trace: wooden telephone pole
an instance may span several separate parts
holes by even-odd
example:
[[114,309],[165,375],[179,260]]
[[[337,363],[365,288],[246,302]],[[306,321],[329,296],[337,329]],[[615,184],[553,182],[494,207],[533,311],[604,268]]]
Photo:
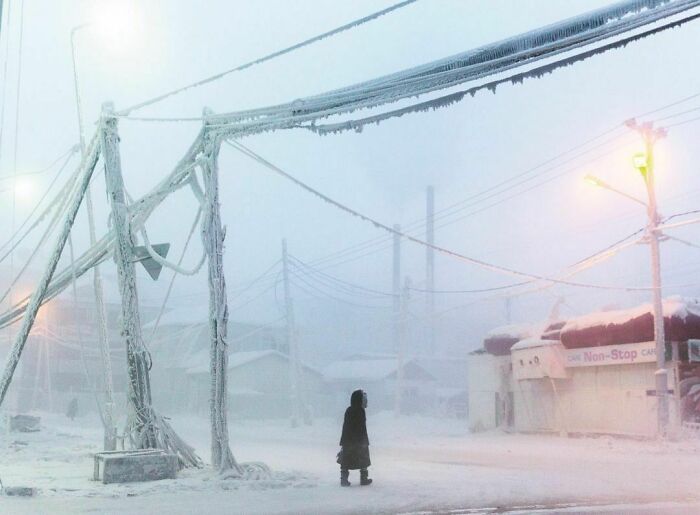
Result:
[[113,115],[113,103],[103,103],[100,137],[104,163],[106,188],[111,209],[115,239],[114,257],[116,262],[121,300],[121,312],[122,334],[125,340],[127,356],[128,388],[127,398],[131,409],[131,421],[132,437],[137,438],[134,443],[137,448],[157,448],[157,442],[155,430],[156,426],[152,407],[149,371],[150,360],[142,339],[134,263],[134,245],[131,228],[131,222],[127,209],[121,166],[117,120]]

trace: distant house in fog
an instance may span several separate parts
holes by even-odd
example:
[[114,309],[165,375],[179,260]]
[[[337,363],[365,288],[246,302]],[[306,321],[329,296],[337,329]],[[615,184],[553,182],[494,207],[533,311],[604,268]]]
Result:
[[[236,352],[229,354],[228,375],[229,405],[233,416],[241,418],[283,418],[291,415],[291,369],[288,355],[273,350]],[[210,390],[209,351],[197,353],[187,359],[192,365],[185,371],[184,400],[187,408],[191,411],[208,412],[209,406]],[[323,377],[320,372],[302,363],[299,380],[303,403],[311,408],[312,412],[324,411],[327,401],[323,386]]]
[[[228,388],[230,409],[238,417],[289,417],[291,387],[290,363],[286,350],[284,327],[235,322],[229,321],[228,332],[230,350],[228,368],[229,373]],[[201,309],[175,309],[162,317],[157,330],[157,335],[150,347],[153,359],[152,379],[154,402],[167,411],[184,409],[196,412],[207,412],[209,408],[210,385],[209,356],[209,331],[208,314]],[[327,404],[322,374],[308,365],[302,363],[300,379],[303,400],[315,412],[324,411]],[[154,326],[152,322],[143,327],[146,334]]]
[[416,362],[436,379],[435,394],[434,415],[466,418],[468,413],[468,381],[467,372],[468,366],[466,357],[451,356],[447,357],[428,357],[423,356],[414,358]]
[[[99,329],[92,285],[77,288],[77,301],[71,291],[65,291],[42,306],[27,341],[10,389],[10,409],[20,412],[35,410],[53,411],[63,413],[73,398],[78,400],[78,414],[96,410],[95,390],[100,395],[103,390],[103,364],[101,355]],[[126,350],[120,327],[121,306],[118,300],[106,300],[105,306],[115,400],[118,406],[124,405],[126,386]],[[148,322],[158,313],[145,294],[139,305],[142,321]],[[106,299],[118,299],[116,279],[104,274],[103,283]],[[30,286],[26,286],[24,291],[30,291]]]
[[[350,395],[354,390],[360,388],[366,391],[370,400],[368,408],[372,411],[393,409],[395,400],[399,363],[396,355],[386,354],[366,354],[353,355],[331,363],[323,369],[324,378],[334,398],[336,409],[348,404]],[[434,377],[413,359],[408,359],[403,366],[403,385],[404,413],[419,412],[427,412],[435,399],[436,391],[436,382]]]

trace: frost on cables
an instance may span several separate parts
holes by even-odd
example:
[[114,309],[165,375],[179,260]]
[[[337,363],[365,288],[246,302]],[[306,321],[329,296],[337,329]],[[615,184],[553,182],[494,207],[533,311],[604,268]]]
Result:
[[298,127],[328,117],[352,112],[359,109],[371,108],[454,86],[524,66],[596,43],[700,6],[700,0],[628,0],[582,15],[441,60],[345,88],[275,106],[212,116],[209,124],[226,137],[238,137],[261,132]]
[[[130,205],[128,209],[132,230],[137,231],[141,229],[151,214],[166,197],[178,189],[191,184],[190,179],[190,174],[195,164],[195,158],[200,151],[202,140],[202,134],[200,133],[183,157],[168,175],[148,193]],[[112,256],[114,245],[114,232],[111,228],[105,235],[76,259],[74,266],[65,268],[53,276],[42,303],[48,302],[66,288],[71,282],[74,268],[77,278],[108,259]],[[25,311],[30,299],[26,297],[4,313],[0,313],[0,328],[5,327],[20,319]]]
[[83,197],[94,171],[99,153],[99,149],[95,137],[82,160],[79,187],[75,189],[71,197],[62,227],[49,260],[39,283],[28,302],[22,323],[8,354],[2,378],[0,378],[0,406],[4,400],[30,331],[48,288],[68,238]]
[[[619,34],[700,6],[700,0],[627,0],[602,9],[442,60],[339,90],[277,106],[208,117],[207,129],[227,138],[237,138],[251,134],[279,129],[306,128],[322,134],[361,129],[364,125],[410,113],[438,109],[452,104],[484,88],[494,91],[498,85],[509,82],[519,83],[528,78],[537,78],[556,69],[576,62],[696,18],[697,14],[591,50],[469,89],[424,102],[360,119],[322,125],[315,124],[319,119],[394,102],[515,68]],[[138,230],[153,211],[171,192],[185,185],[201,149],[203,134],[202,130],[186,154],[171,173],[149,193],[129,207],[133,229]],[[108,258],[114,243],[114,235],[110,232],[75,261],[78,276]],[[45,300],[52,298],[68,285],[72,275],[71,270],[63,270],[52,280]],[[28,303],[27,297],[11,310],[0,315],[0,329],[21,317]]]
[[[338,123],[318,124],[313,123],[302,126],[307,129],[321,135],[335,134],[351,130],[361,132],[365,125],[378,124],[386,119],[401,117],[406,114],[431,111],[446,107],[461,101],[467,95],[473,96],[479,91],[486,89],[494,93],[498,86],[505,84],[522,84],[525,79],[538,78],[551,73],[559,68],[566,67],[612,49],[623,47],[630,43],[661,31],[681,25],[685,20],[675,21],[666,24],[600,47],[595,48],[572,56],[497,80],[488,82],[462,91],[453,93],[423,102],[413,104],[403,108],[383,112],[379,114],[357,119],[346,120]],[[699,18],[700,14],[695,14],[691,19]]]

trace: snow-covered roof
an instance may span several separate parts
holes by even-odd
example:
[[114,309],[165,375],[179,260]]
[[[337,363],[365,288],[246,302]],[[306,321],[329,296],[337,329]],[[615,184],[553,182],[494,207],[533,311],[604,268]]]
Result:
[[543,340],[539,338],[535,337],[533,338],[526,338],[518,342],[511,347],[511,351],[540,347],[562,345],[558,340]]
[[[639,306],[627,309],[608,311],[600,311],[577,317],[568,320],[563,329],[570,331],[581,330],[589,327],[615,325],[621,325],[641,316],[652,313],[653,307],[651,303],[646,303]],[[662,300],[664,318],[674,317],[684,319],[690,314],[700,316],[700,304],[698,299],[685,298],[678,296],[672,296]]]
[[337,361],[332,363],[325,367],[323,371],[324,377],[328,380],[364,380],[373,381],[385,379],[398,370],[398,362],[396,358],[392,359],[373,359],[369,360],[357,359]]
[[514,344],[524,339],[532,337],[540,337],[546,326],[545,322],[535,324],[514,324],[495,328],[488,332],[484,340],[484,347],[486,351],[494,355],[507,355]]
[[[170,326],[183,326],[203,324],[208,323],[209,317],[209,312],[208,303],[199,303],[192,306],[172,309],[166,312],[162,315],[159,323],[159,327]],[[154,327],[155,320],[143,325],[146,329]]]
[[532,336],[542,330],[542,324],[534,324],[531,323],[527,324],[513,324],[497,327],[491,330],[487,333],[486,338],[512,338],[520,340]]
[[[248,364],[260,359],[271,357],[276,357],[286,361],[290,360],[287,355],[275,350],[262,350],[258,351],[243,351],[230,353],[228,357],[228,369],[234,369]],[[186,374],[208,374],[210,370],[210,357],[208,349],[203,349],[188,356],[187,360],[190,365],[186,370]],[[302,368],[313,372],[321,376],[321,372],[301,362]]]
[[[354,359],[337,361],[330,364],[324,368],[323,374],[327,381],[379,381],[387,378],[398,371],[398,359],[395,357],[386,359]],[[412,360],[408,360],[404,365],[404,369],[408,371],[424,378],[432,378],[431,374],[425,370]]]
[[[228,368],[231,369],[242,366],[253,361],[272,355],[277,355],[281,356],[286,360],[287,356],[280,353],[274,350],[263,350],[261,351],[247,351],[230,353],[228,359]],[[185,373],[192,374],[209,373],[210,367],[210,357],[208,352],[200,351],[191,355],[189,361],[191,365]]]
[[[650,341],[654,338],[652,306],[649,302],[630,309],[597,312],[569,319],[561,330],[560,339],[566,348],[576,348]],[[700,337],[700,303],[697,299],[674,296],[663,299],[664,331],[668,341],[684,341],[688,339]]]

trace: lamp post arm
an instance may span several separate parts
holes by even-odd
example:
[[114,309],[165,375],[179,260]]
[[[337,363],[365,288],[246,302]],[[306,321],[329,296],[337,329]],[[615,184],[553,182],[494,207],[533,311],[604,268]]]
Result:
[[643,206],[647,210],[649,209],[649,205],[645,202],[610,185],[604,181],[596,177],[590,175],[585,178],[593,184],[601,188],[608,190],[624,197]]
[[79,130],[79,136],[81,151],[84,155],[85,149],[85,144],[82,117],[82,108],[79,89],[75,39],[75,34],[80,30],[90,25],[88,24],[82,24],[73,28],[70,33],[71,51],[73,70],[74,88]]

